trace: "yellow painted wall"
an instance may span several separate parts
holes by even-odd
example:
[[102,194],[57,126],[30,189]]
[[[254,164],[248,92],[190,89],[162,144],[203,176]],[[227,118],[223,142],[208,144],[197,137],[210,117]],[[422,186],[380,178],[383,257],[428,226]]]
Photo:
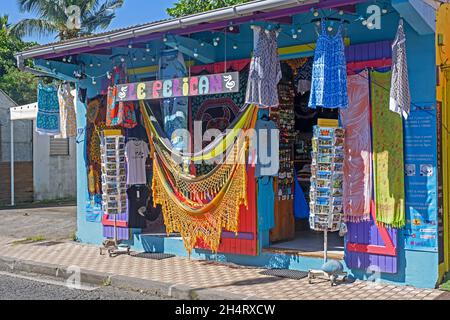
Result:
[[[444,229],[445,227],[444,238],[445,263],[440,266],[440,276],[444,275],[445,272],[450,271],[450,151],[450,102],[449,98],[450,92],[450,4],[443,4],[439,9],[437,15],[436,45],[437,63],[440,67],[439,78],[440,76],[439,86],[437,86],[437,100],[442,102],[442,120],[443,124],[442,133],[443,157],[443,165],[444,203]],[[438,45],[438,37],[440,33],[444,36],[444,46]]]

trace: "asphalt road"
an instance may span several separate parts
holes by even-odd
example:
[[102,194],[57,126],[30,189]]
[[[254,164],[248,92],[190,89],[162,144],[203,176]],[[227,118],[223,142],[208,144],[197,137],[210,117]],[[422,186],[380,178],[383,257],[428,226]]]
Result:
[[0,273],[0,300],[154,300],[169,299],[151,295],[132,291],[122,290],[108,286],[96,287],[86,287],[82,290],[71,289],[62,282],[56,281],[48,278],[40,277],[33,277],[17,275],[9,275],[4,273]]

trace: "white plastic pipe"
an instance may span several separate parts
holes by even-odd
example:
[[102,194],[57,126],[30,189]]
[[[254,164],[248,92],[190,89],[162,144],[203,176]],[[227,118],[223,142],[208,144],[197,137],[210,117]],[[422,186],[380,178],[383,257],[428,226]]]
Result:
[[10,163],[11,172],[10,177],[11,197],[11,206],[15,206],[15,196],[14,191],[15,187],[14,174],[14,121],[10,119],[10,141],[11,139],[10,146],[10,159],[11,165]]

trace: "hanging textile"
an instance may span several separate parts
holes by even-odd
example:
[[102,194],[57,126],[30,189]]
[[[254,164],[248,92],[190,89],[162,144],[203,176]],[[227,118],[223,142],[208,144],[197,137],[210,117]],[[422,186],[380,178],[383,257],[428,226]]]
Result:
[[194,66],[190,67],[191,75],[198,75],[205,72],[209,74],[216,74],[223,73],[229,70],[232,70],[240,72],[244,69],[247,68],[250,63],[250,59],[246,58],[247,59],[234,60],[223,62],[219,62],[211,64]]
[[377,222],[396,228],[402,228],[405,224],[405,200],[404,177],[403,125],[402,118],[389,111],[389,92],[391,77],[391,72],[382,73],[374,71],[371,74],[371,79],[373,142],[374,166],[374,174],[376,217]]
[[127,185],[143,185],[147,183],[146,176],[146,170],[145,166],[149,153],[148,145],[145,141],[133,139],[127,142],[125,148],[125,154],[127,166]]
[[258,179],[257,189],[257,195],[258,203],[257,207],[258,213],[258,225],[260,231],[268,231],[275,226],[275,211],[274,213],[275,205],[275,199],[274,184],[273,177],[266,176]]
[[327,29],[324,21],[321,22],[322,32],[318,39],[315,52],[312,75],[311,93],[309,103],[309,107],[314,109],[318,107],[327,108],[339,108],[346,109],[348,106],[347,83],[347,71],[344,40],[342,36],[342,23],[339,27],[336,35],[332,36],[328,35]]
[[310,213],[310,208],[302,188],[299,182],[296,170],[294,170],[294,182],[295,186],[294,187],[295,191],[294,200],[294,215],[296,219],[309,219]]
[[[187,97],[178,97],[176,98],[164,99],[162,102],[162,109],[164,128],[165,132],[171,141],[172,145],[175,149],[180,151],[185,149],[186,143],[181,135],[174,135],[175,131],[182,129],[187,130],[187,119],[188,105],[189,101]],[[173,79],[185,77],[188,73],[186,68],[183,54],[177,50],[166,50],[162,52],[160,63],[160,79]]]
[[270,31],[258,26],[253,26],[254,36],[254,51],[250,66],[250,71],[247,88],[246,101],[247,104],[253,104],[259,107],[277,107],[279,103],[277,86],[282,77],[281,67],[278,52],[278,46],[277,41],[278,31],[270,30]]
[[107,110],[106,101],[106,96],[102,95],[98,95],[98,96],[92,98],[88,100],[86,114],[88,123],[94,124],[97,125],[105,124],[106,122],[106,114]]
[[[233,168],[221,190],[214,190],[221,177],[212,176],[190,184],[192,189],[183,190],[174,188],[169,181],[157,153],[153,155],[154,162],[153,166],[154,172],[152,185],[154,205],[162,205],[164,220],[168,233],[179,232],[183,239],[187,251],[191,253],[199,237],[216,253],[220,243],[221,234],[223,229],[238,233],[239,208],[242,203],[246,204],[246,179],[245,148],[239,148],[240,144],[236,143],[233,152],[235,159]],[[196,193],[201,193],[201,189],[211,189],[210,193],[218,192],[208,203],[204,204],[186,199]]]
[[364,71],[359,74],[353,75],[348,78],[349,108],[340,112],[341,121],[342,125],[345,129],[346,134],[344,150],[345,150],[344,173],[344,218],[346,222],[358,222],[370,220],[370,212],[372,196],[372,167],[371,169],[372,157],[370,94],[369,79],[368,71]]
[[58,91],[58,95],[60,108],[60,124],[61,130],[60,130],[62,138],[76,137],[77,133],[76,117],[74,97],[71,92],[70,84],[66,83],[60,86]]
[[187,158],[192,162],[211,160],[225,153],[230,147],[234,145],[236,138],[242,129],[247,129],[251,128],[252,121],[254,120],[258,109],[252,105],[248,107],[238,115],[226,132],[219,136],[204,149],[194,153],[182,153],[172,147],[165,137],[164,133],[160,127],[154,116],[150,116],[148,109],[143,101],[140,101],[140,108],[149,137],[157,140],[160,145],[174,157]]
[[[153,179],[152,188],[154,205],[161,205],[165,224],[168,233],[179,232],[183,239],[187,251],[191,252],[195,246],[198,239],[202,239],[213,251],[217,251],[220,243],[221,233],[223,229],[233,232],[238,232],[239,209],[242,204],[247,205],[246,154],[248,146],[244,132],[236,129],[232,141],[226,136],[224,140],[229,142],[229,148],[224,147],[213,149],[211,159],[221,155],[226,157],[224,161],[207,174],[196,177],[185,173],[179,164],[172,156],[173,149],[168,148],[160,137],[156,122],[151,121],[145,104],[141,101],[141,110],[151,145],[151,150],[153,161]],[[246,116],[239,117],[236,127],[244,128],[253,128],[256,118],[256,108],[250,107],[245,112]],[[196,157],[186,157],[191,161],[195,161]],[[201,153],[196,160],[202,160]]]
[[406,38],[404,30],[403,19],[400,19],[397,34],[392,46],[392,54],[393,58],[392,67],[392,83],[390,95],[390,104],[389,106],[390,110],[401,115],[406,119],[409,117],[411,100],[409,83],[406,44]]
[[295,83],[297,88],[297,92],[302,94],[303,95],[311,90],[311,82],[313,65],[314,59],[312,58],[305,58],[307,59],[303,65],[294,73],[295,79]]
[[36,130],[39,134],[56,135],[60,135],[60,114],[58,96],[58,90],[54,85],[46,86],[39,82],[38,87],[38,108],[36,124]]
[[125,83],[127,79],[126,76],[126,71],[124,65],[113,68],[112,79],[112,84],[108,87],[107,92],[107,103],[106,126],[121,126],[128,129],[134,128],[137,124],[135,112],[135,104],[133,101],[129,101],[123,102],[124,101],[117,102],[117,89],[116,85],[121,83]]
[[278,176],[280,167],[280,132],[277,124],[266,116],[256,121],[255,127],[255,131],[257,135],[257,141],[256,150],[253,151],[256,156],[256,164],[255,177],[259,178],[263,176]]

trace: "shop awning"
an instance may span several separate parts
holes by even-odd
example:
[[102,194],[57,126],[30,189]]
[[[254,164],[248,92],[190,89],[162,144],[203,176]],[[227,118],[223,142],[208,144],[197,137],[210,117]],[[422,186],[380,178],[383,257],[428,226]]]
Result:
[[11,121],[18,120],[32,120],[36,119],[37,113],[37,103],[34,103],[26,105],[20,106],[10,108],[10,117]]

